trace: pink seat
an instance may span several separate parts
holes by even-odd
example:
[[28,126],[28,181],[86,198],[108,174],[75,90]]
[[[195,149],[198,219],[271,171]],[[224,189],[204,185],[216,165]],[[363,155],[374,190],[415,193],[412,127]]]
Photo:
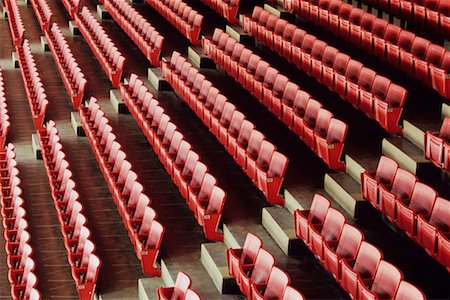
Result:
[[294,213],[295,228],[296,236],[303,240],[306,245],[309,245],[310,239],[309,229],[314,227],[318,228],[323,225],[324,220],[328,210],[330,208],[331,204],[329,200],[323,196],[319,194],[315,194],[312,203],[310,210],[296,210]]
[[395,295],[394,300],[406,300],[410,299],[425,300],[426,298],[423,292],[415,286],[405,281],[401,281],[396,294]]
[[188,290],[191,286],[192,282],[190,277],[186,274],[182,272],[179,272],[176,279],[175,286],[173,287],[161,287],[157,289],[158,297],[159,300],[185,299]]
[[289,275],[282,270],[274,266],[270,272],[266,287],[259,285],[252,282],[251,285],[251,299],[256,300],[273,299],[277,299],[281,300],[286,290],[290,283],[290,279]]
[[383,257],[383,256],[379,249],[372,245],[364,241],[361,244],[361,245],[355,260],[351,259],[347,260],[343,258],[341,265],[342,270],[341,273],[341,285],[345,291],[346,291],[354,298],[359,299],[358,290],[358,286],[367,284],[370,285],[373,281],[379,265]]
[[266,285],[270,275],[270,273],[275,263],[275,260],[272,254],[265,249],[261,248],[259,251],[254,264],[252,267],[243,267],[241,264],[239,271],[239,276],[237,281],[239,285],[241,291],[246,297],[250,297],[251,288],[251,284],[255,285],[257,289],[258,288]]
[[229,273],[233,278],[237,279],[239,274],[239,269],[241,266],[245,269],[251,268],[254,264],[257,256],[262,246],[262,241],[255,235],[251,233],[248,233],[245,240],[243,248],[237,249],[231,248],[227,249],[227,253],[228,269]]
[[371,284],[367,283],[360,283],[358,287],[359,291],[359,295],[360,299],[393,299],[396,294],[403,276],[400,270],[393,265],[383,260],[382,260],[379,265],[373,281]]
[[301,293],[292,287],[290,286],[288,286],[285,291],[283,296],[281,300],[304,300],[305,298]]

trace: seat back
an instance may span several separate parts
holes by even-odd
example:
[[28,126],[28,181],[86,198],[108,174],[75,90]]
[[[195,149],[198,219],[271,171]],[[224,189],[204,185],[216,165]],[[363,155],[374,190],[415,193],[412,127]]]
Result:
[[289,107],[292,107],[297,93],[300,89],[298,85],[292,82],[287,82],[286,86],[283,93],[282,99],[283,103]]
[[339,240],[343,227],[346,222],[346,218],[342,213],[337,210],[333,208],[329,208],[325,217],[322,228],[321,233],[325,241],[335,241]]
[[191,150],[190,150],[186,158],[186,159],[183,170],[182,171],[182,177],[189,182],[191,178],[197,163],[199,160],[199,155],[195,152]]
[[242,147],[242,148],[247,149],[249,139],[254,129],[254,124],[247,120],[244,120],[242,123],[237,139],[238,144]]
[[299,90],[296,95],[294,101],[293,105],[293,109],[296,115],[302,118],[305,114],[306,109],[310,100],[311,100],[311,95],[303,90]]
[[401,282],[398,289],[396,294],[395,295],[394,300],[408,300],[412,299],[417,300],[425,300],[426,298],[423,292],[415,286],[405,281],[401,281]]
[[175,164],[178,166],[184,166],[186,159],[191,148],[191,145],[187,142],[184,140],[182,140],[179,147],[175,160]]
[[296,29],[293,34],[292,41],[292,45],[299,48],[301,47],[305,36],[306,36],[307,32],[299,28],[296,28]]
[[449,232],[450,230],[450,218],[448,217],[450,214],[450,201],[447,200],[440,197],[438,197],[434,205],[429,222],[431,224],[437,227],[440,231],[445,232]]
[[380,250],[374,246],[364,241],[363,241],[358,252],[353,268],[353,270],[363,278],[373,278],[378,268],[378,266],[383,257],[383,256]]
[[327,46],[324,50],[322,57],[322,61],[325,66],[332,67],[334,63],[336,57],[339,52],[339,50],[334,47],[330,46]]
[[325,197],[320,194],[315,194],[310,209],[308,217],[308,220],[312,223],[323,223],[324,220],[331,205],[330,201]]
[[276,149],[276,148],[273,144],[265,140],[264,140],[261,145],[257,158],[257,164],[260,169],[264,170],[268,170],[269,164],[274,153]]
[[184,300],[186,296],[188,289],[190,289],[192,282],[191,278],[186,274],[182,272],[179,272],[177,276],[174,288],[172,295],[171,300]]
[[334,60],[333,68],[335,71],[336,72],[340,74],[345,74],[347,67],[351,59],[350,56],[340,52],[339,54],[338,52]]
[[225,128],[229,128],[232,118],[236,109],[235,105],[232,104],[228,102],[226,103],[225,104],[222,113],[220,117],[220,124]]
[[410,199],[412,192],[417,181],[417,177],[413,174],[401,168],[399,168],[396,173],[394,179],[391,191],[398,199],[405,200]]
[[379,299],[393,299],[396,294],[401,281],[402,281],[403,276],[399,269],[393,265],[383,260],[379,264],[373,283],[371,287],[371,292],[377,295]]
[[[239,135],[241,128],[245,119],[245,116],[239,111],[234,111],[234,112],[231,119],[230,124],[228,131],[231,136],[236,137]],[[252,124],[251,122],[248,123]]]
[[409,208],[413,210],[417,214],[421,214],[426,216],[430,214],[433,208],[435,202],[438,195],[434,189],[427,185],[420,182],[417,182],[414,187],[409,205]]
[[[273,96],[279,99],[281,99],[284,93],[285,88],[289,81],[288,77],[285,76],[280,74],[277,74],[273,84],[272,87],[272,92]],[[265,81],[266,83],[266,79],[265,77]]]
[[262,242],[260,238],[255,235],[251,233],[248,233],[245,240],[242,253],[240,259],[241,264],[253,264],[255,261],[259,251],[260,250],[262,246]]
[[208,214],[221,214],[222,212],[226,197],[226,193],[220,188],[216,186],[214,186],[212,190],[209,203],[207,207],[206,212]]
[[303,39],[301,46],[302,51],[306,53],[311,53],[313,47],[317,39],[316,37],[310,34],[306,34]]
[[334,118],[332,118],[327,132],[326,138],[328,143],[331,144],[337,144],[344,143],[346,136],[348,128],[348,125],[342,121]]
[[330,124],[331,120],[333,117],[333,113],[323,108],[319,110],[315,127],[314,129],[316,133],[323,137],[325,137],[327,134]]
[[[255,70],[254,77],[254,79],[260,82],[263,82],[265,77],[269,70],[270,68],[270,74],[272,75],[276,75],[272,73],[275,71],[273,70],[277,71],[273,68],[271,68],[269,63],[263,60],[259,60],[258,64]],[[250,62],[249,65],[250,67]]]
[[256,284],[260,284],[267,283],[270,273],[272,269],[275,264],[275,259],[272,254],[263,248],[261,248],[256,258],[255,264],[253,270],[251,274],[251,280]]
[[286,171],[288,163],[288,158],[284,155],[277,151],[276,150],[273,154],[271,159],[269,165],[267,173],[268,178],[275,178],[284,177],[284,175]]
[[261,132],[255,129],[254,129],[251,134],[249,138],[247,150],[246,151],[248,156],[249,156],[255,160],[257,159],[263,140],[264,142],[265,136]]
[[426,56],[427,52],[428,49],[431,44],[431,42],[430,41],[420,37],[416,37],[413,42],[413,43],[411,47],[411,53],[415,56],[419,58],[424,60]]
[[305,298],[301,293],[292,287],[290,286],[288,286],[285,291],[283,296],[281,300],[304,300]]
[[146,243],[145,242],[146,249],[160,249],[160,247],[165,230],[163,226],[158,222],[155,219],[152,223],[148,237]]
[[284,294],[287,287],[290,283],[290,278],[287,273],[277,267],[274,266],[271,271],[269,277],[266,288],[264,292],[264,299],[277,299],[281,300]]
[[358,84],[360,87],[366,91],[371,91],[372,85],[375,78],[377,74],[376,73],[376,72],[371,69],[364,67],[361,71],[359,75]]
[[195,165],[195,167],[192,174],[192,179],[189,185],[192,192],[198,192],[200,188],[207,170],[207,166],[198,160]]
[[376,181],[384,185],[388,186],[392,184],[396,173],[399,167],[397,162],[390,158],[386,156],[381,156],[379,161],[375,175],[375,177]]
[[347,258],[354,259],[357,255],[364,237],[361,231],[354,226],[350,225],[351,224],[346,223],[343,228],[336,251],[337,255],[342,258]]
[[203,206],[207,206],[208,205],[210,200],[211,200],[211,195],[215,185],[216,185],[217,181],[215,177],[208,173],[206,173],[203,179],[198,195],[198,200],[199,204]]
[[315,128],[316,123],[318,115],[319,112],[322,107],[322,104],[316,100],[312,99],[310,100],[309,100],[307,105],[306,107],[305,114],[303,118],[306,124],[309,128]]

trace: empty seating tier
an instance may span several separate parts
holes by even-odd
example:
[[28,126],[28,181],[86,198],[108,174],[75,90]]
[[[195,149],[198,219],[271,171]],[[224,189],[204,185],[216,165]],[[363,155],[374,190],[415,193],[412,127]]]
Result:
[[1,68],[0,69],[0,148],[4,148],[6,143],[6,139],[10,128],[9,115],[7,107],[7,103],[5,95],[4,86],[3,74]]
[[197,45],[201,44],[200,34],[203,21],[203,16],[198,13],[198,12],[181,0],[147,0],[145,1],[154,8],[182,33],[192,44]]
[[200,0],[204,3],[221,15],[229,21],[227,22],[233,23],[237,23],[238,21],[237,14],[239,9],[240,1],[241,0]]
[[409,283],[405,286],[402,273],[393,265],[383,260],[383,255],[379,249],[364,241],[364,235],[355,227],[347,223],[345,216],[337,210],[331,207],[330,200],[319,194],[315,194],[310,210],[296,210],[294,214],[295,230],[296,234],[340,284],[344,290],[348,292],[353,299],[402,299],[406,294],[411,293],[418,297],[413,299],[425,299],[424,294],[417,288]]
[[282,270],[275,266],[275,257],[263,247],[262,242],[255,234],[248,233],[245,240],[243,248],[238,249],[232,248],[227,248],[227,261],[229,274],[235,279],[243,295],[252,300],[275,299],[286,300],[293,299],[300,300],[305,299],[301,293],[289,286],[291,281],[289,275]]
[[31,3],[42,30],[42,31],[46,31],[50,28],[51,21],[53,14],[46,0],[30,0]]
[[450,54],[446,49],[427,40],[386,21],[340,0],[322,1],[304,0],[306,1],[295,0],[293,1],[285,1],[285,8],[289,11],[296,14],[300,17],[322,27],[327,30],[374,55],[431,87],[445,98],[450,98],[450,76],[446,75],[450,72]]
[[386,12],[400,18],[417,24],[421,27],[433,30],[441,34],[446,38],[450,38],[450,2],[447,0],[359,0],[359,1]]
[[133,41],[147,58],[153,66],[159,66],[159,62],[162,48],[164,41],[164,37],[127,2],[120,0],[105,0],[104,3],[105,7],[116,22]]
[[97,20],[91,13],[87,7],[84,7],[79,14],[75,14],[75,21],[80,31],[105,72],[108,76],[114,87],[118,87],[120,80],[121,80],[125,62],[125,59],[118,50],[115,45],[103,29],[103,28]]
[[223,235],[218,228],[226,198],[226,194],[217,184],[217,179],[208,172],[208,167],[200,161],[199,155],[193,150],[191,145],[177,129],[176,125],[170,121],[170,117],[165,112],[137,75],[132,74],[128,85],[120,85],[121,95],[128,108],[168,173],[179,190],[197,220],[198,224],[203,227],[204,233],[206,238],[213,241],[223,241]]
[[39,291],[35,288],[39,278],[33,273],[36,265],[31,256],[34,251],[30,244],[31,234],[27,231],[28,225],[26,218],[26,211],[23,206],[24,202],[21,196],[22,192],[20,185],[19,171],[17,168],[16,156],[13,144],[8,144],[6,149],[2,148],[0,151],[0,164],[1,168],[0,177],[1,182],[0,189],[0,198],[1,208],[0,212],[3,220],[4,237],[6,242],[5,247],[7,257],[8,277],[11,287],[11,295],[14,300],[20,300],[24,299],[37,300],[42,299]]
[[22,18],[20,14],[19,8],[16,0],[6,0],[5,3],[7,9],[8,19],[9,24],[11,33],[13,38],[14,45],[16,48],[22,44],[24,37],[25,32],[25,28],[23,24]]
[[413,174],[399,167],[395,161],[385,156],[381,156],[376,172],[365,172],[361,174],[361,190],[364,198],[370,202],[372,206],[381,211],[394,224],[404,231],[413,240],[425,249],[427,253],[443,265],[444,265],[450,273],[450,220],[448,217],[450,214],[450,201],[439,197],[436,191],[432,188],[418,181],[417,177]]
[[210,130],[217,139],[225,148],[252,181],[264,194],[271,204],[284,205],[284,199],[280,194],[288,162],[288,158],[276,150],[275,146],[265,139],[264,134],[255,129],[255,125],[246,118],[220,91],[183,57],[177,52],[173,52],[170,62],[162,60],[162,74],[175,90]]
[[20,68],[24,85],[27,93],[27,97],[32,115],[35,129],[37,130],[42,129],[48,105],[48,102],[42,82],[32,54],[29,41],[26,38],[22,46],[18,46],[17,50]]
[[[323,108],[321,103],[314,99],[306,92],[301,90],[299,86],[291,81],[259,56],[248,49],[220,29],[216,29],[212,39],[203,38],[203,52],[219,65],[232,77],[253,95],[280,120],[285,124],[333,170],[345,170],[345,164],[341,159],[348,127],[344,122],[335,118],[331,112]],[[178,65],[175,72],[180,72],[181,65]]]
[[[362,111],[368,116],[376,120],[388,132],[401,135],[402,131],[398,124],[407,94],[407,90],[400,86],[391,82],[391,80],[379,74],[331,46],[305,31],[257,6],[253,11],[252,17],[243,16],[244,31],[261,43],[270,48],[279,55],[287,59],[299,68],[336,93],[343,99],[348,101],[356,108]],[[218,47],[223,51],[226,45],[219,39]]]
[[84,94],[87,82],[73,55],[69,46],[57,24],[53,23],[50,30],[44,32],[47,39],[49,47],[51,51],[66,89],[71,99],[74,108],[78,109],[84,96]]
[[37,131],[41,148],[42,157],[44,161],[47,175],[64,242],[72,272],[72,276],[75,282],[80,300],[90,300],[94,298],[94,294],[97,282],[98,273],[101,265],[101,261],[94,253],[96,247],[94,243],[90,240],[91,232],[86,226],[87,219],[83,214],[83,206],[80,202],[80,197],[78,193],[75,189],[76,184],[72,177],[69,164],[66,159],[57,129],[53,121],[48,121],[46,127]]
[[61,0],[67,11],[71,17],[72,18],[74,18],[78,11],[81,3],[81,0]]
[[95,98],[91,97],[87,107],[81,104],[79,111],[81,123],[94,153],[101,171],[112,195],[134,248],[136,255],[141,262],[143,272],[148,275],[161,276],[161,268],[156,263],[165,229],[156,219],[157,213],[149,206],[151,201],[143,192],[144,188],[138,181],[137,175],[132,169],[132,165],[126,158],[125,152],[121,149],[121,145],[117,142],[113,130]]
[[442,168],[450,172],[450,117],[445,117],[439,132],[435,132],[429,131],[425,132],[424,147],[424,153],[425,157],[433,162],[438,168]]
[[179,272],[176,279],[174,287],[161,287],[157,289],[158,299],[159,300],[183,299],[186,300],[199,300],[201,299],[199,295],[191,289],[192,281],[190,277],[186,274],[182,272]]

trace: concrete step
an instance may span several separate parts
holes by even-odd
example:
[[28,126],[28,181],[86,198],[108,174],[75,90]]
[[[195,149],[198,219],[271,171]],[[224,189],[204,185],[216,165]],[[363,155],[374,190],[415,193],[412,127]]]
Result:
[[161,261],[161,278],[165,285],[166,286],[174,286],[177,274],[177,272],[173,273],[172,274],[168,267],[168,266],[164,260],[162,258]]
[[226,253],[227,248],[224,243],[207,243],[201,245],[201,261],[206,270],[214,283],[218,291],[222,294],[234,294],[239,293],[239,289],[234,278],[229,275],[227,262]]
[[356,181],[360,184],[360,175],[366,171],[366,168],[362,166],[360,162],[359,162],[348,154],[345,154],[346,172],[349,175]]
[[446,103],[442,103],[441,111],[441,115],[443,119],[445,117],[450,117],[450,105]]
[[285,207],[289,212],[293,214],[293,212],[297,209],[303,210],[308,208],[303,207],[300,203],[299,203],[294,195],[293,191],[289,190],[290,189],[285,189],[284,191],[285,203]]
[[160,68],[149,68],[147,78],[148,80],[154,88],[158,91],[171,91],[172,89],[171,85],[163,78]]
[[120,91],[117,89],[111,89],[110,92],[110,102],[112,105],[117,114],[127,114],[129,113],[128,109],[126,105],[121,97]]
[[405,138],[420,149],[424,149],[424,138],[425,130],[421,128],[420,124],[415,124],[412,122],[407,120],[403,120],[403,137]]
[[189,46],[188,49],[188,57],[193,66],[197,68],[216,68],[216,64],[204,54],[201,47],[193,47]]
[[301,243],[299,239],[295,236],[294,222],[293,215],[289,211],[284,208],[280,207],[267,207],[262,209],[262,225],[275,241],[284,253],[291,256],[299,253],[299,247],[301,247]]
[[[254,38],[245,33],[242,27],[238,25],[226,25],[226,30],[225,28],[226,33],[239,42],[247,46],[251,46],[254,45]],[[242,16],[241,14],[240,19]]]
[[324,182],[324,186],[325,190],[331,197],[335,201],[348,213],[350,217],[356,219],[363,216],[366,210],[369,206],[368,202],[361,197],[360,188],[360,184],[352,178],[349,174],[343,173],[330,173],[325,175]]
[[98,15],[101,20],[107,19],[111,19],[111,15],[109,13],[102,4],[98,4],[97,7],[97,13]]
[[285,10],[283,6],[278,4],[279,3],[267,3],[265,4],[264,5],[264,9],[275,15],[280,18],[285,19],[289,21],[294,21],[295,19],[295,17],[286,10]]
[[398,162],[401,167],[407,170],[421,178],[425,178],[430,179],[438,177],[437,171],[433,164],[428,160],[424,158],[422,149],[419,148],[408,140],[404,138],[400,137],[390,137],[384,139],[382,143],[382,153]]
[[141,300],[152,300],[157,298],[156,290],[160,287],[165,285],[162,279],[158,277],[151,277],[147,278],[142,278],[138,280],[138,299]]

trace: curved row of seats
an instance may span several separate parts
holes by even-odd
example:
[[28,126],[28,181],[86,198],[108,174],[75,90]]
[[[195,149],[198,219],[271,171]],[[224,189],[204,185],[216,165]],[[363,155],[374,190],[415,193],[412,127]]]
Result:
[[121,96],[126,105],[165,168],[193,213],[198,223],[203,229],[206,238],[213,241],[223,241],[223,234],[219,232],[218,228],[226,198],[226,194],[217,184],[217,179],[208,172],[208,167],[200,161],[200,157],[192,148],[191,144],[186,141],[174,123],[170,121],[170,116],[165,113],[163,109],[136,74],[131,74],[129,84],[120,84]]
[[[340,0],[311,1],[299,1],[285,1],[285,6],[289,11],[297,14],[301,17],[332,32],[348,41],[398,68],[407,74],[413,76],[434,89],[444,97],[450,98],[450,79],[447,75],[450,71],[450,53],[446,49],[395,25]],[[294,5],[299,2],[301,7]]]
[[193,300],[201,300],[200,296],[194,291],[191,289],[192,281],[190,277],[185,273],[179,272],[176,279],[174,287],[159,287],[157,290],[158,300],[170,300],[174,299]]
[[97,160],[98,164],[115,202],[131,241],[134,246],[134,250],[138,258],[141,262],[143,272],[148,275],[161,276],[161,269],[155,263],[159,253],[165,229],[156,219],[157,213],[149,206],[151,201],[143,192],[144,188],[138,181],[137,175],[132,169],[132,165],[126,158],[127,156],[117,141],[112,129],[107,118],[94,97],[91,97],[87,107],[81,105],[79,109],[80,119],[82,126]]
[[14,45],[16,48],[22,44],[24,38],[25,30],[25,26],[24,28],[22,17],[21,17],[17,1],[11,0],[5,0],[5,4],[7,9],[8,19],[7,17],[10,28],[10,31],[13,39]]
[[354,299],[425,299],[425,295],[416,287],[404,281],[401,271],[391,264],[383,260],[383,255],[379,249],[364,240],[364,235],[355,227],[347,223],[345,216],[337,210],[331,207],[330,200],[319,194],[315,194],[310,210],[296,210],[294,214],[295,230],[296,234],[305,244],[342,287]]
[[376,172],[364,172],[361,176],[361,189],[363,197],[371,203],[373,207],[381,211],[394,224],[404,231],[413,240],[425,249],[427,253],[442,264],[450,273],[450,201],[439,197],[437,192],[429,186],[418,181],[417,177],[413,174],[403,169],[393,160],[385,156],[381,156]]
[[[269,47],[278,54],[284,57],[311,76],[349,102],[356,108],[362,111],[371,118],[376,119],[381,126],[390,133],[401,134],[402,130],[398,124],[407,94],[407,90],[400,86],[391,82],[391,80],[366,67],[361,63],[351,58],[337,49],[318,39],[313,35],[284,20],[257,6],[254,9],[251,17],[243,16],[244,31],[257,39],[257,41]],[[219,39],[218,47],[223,50],[226,45]]]
[[173,52],[170,62],[162,60],[162,74],[175,90],[210,130],[217,139],[225,148],[252,181],[264,194],[271,204],[284,205],[284,199],[280,194],[288,162],[288,158],[276,150],[276,146],[266,140],[264,134],[255,129],[255,125],[246,118],[220,91],[183,57],[177,52]]
[[323,108],[321,103],[314,99],[306,92],[301,90],[299,86],[291,81],[259,56],[239,43],[220,29],[216,29],[212,39],[203,38],[203,49],[206,55],[223,68],[233,78],[251,93],[277,117],[283,122],[333,170],[345,170],[345,164],[341,159],[348,127],[344,122],[335,118],[331,112]]
[[446,170],[450,171],[450,117],[445,117],[442,124],[439,132],[426,131],[424,141],[424,150],[423,150],[425,157],[433,162],[438,168],[442,168]]
[[37,300],[42,298],[36,287],[38,279],[34,273],[35,263],[31,256],[34,251],[32,247],[29,243],[31,236],[27,230],[28,226],[26,219],[26,211],[23,206],[24,202],[21,196],[22,192],[20,185],[19,171],[17,168],[16,156],[13,144],[8,144],[7,148],[0,150],[0,168],[1,166],[0,179],[1,183],[0,188],[1,197],[0,198],[1,208],[0,212],[3,220],[4,235],[6,243],[5,248],[7,256],[6,262],[8,267],[8,277],[11,287],[11,295],[14,300],[20,300],[24,299]]
[[263,248],[262,241],[254,234],[248,232],[243,248],[227,248],[227,262],[229,274],[235,279],[243,295],[252,300],[274,299],[285,300],[301,300],[306,298],[302,294],[290,286],[290,277],[282,270],[275,266],[275,259],[272,254]]
[[50,27],[51,21],[53,14],[46,0],[30,0],[36,16],[41,27],[42,31],[47,31]]
[[105,7],[112,17],[136,45],[147,58],[153,66],[159,66],[159,64],[162,47],[164,43],[164,37],[144,18],[126,1],[118,0],[105,0],[104,3]]
[[42,129],[46,113],[49,102],[48,102],[38,70],[36,66],[34,58],[31,52],[30,42],[26,38],[22,46],[17,46],[18,59],[21,73],[26,92],[29,105],[33,119],[33,123],[36,130]]
[[203,3],[207,5],[221,15],[230,23],[238,23],[237,13],[238,13],[240,2],[240,0],[202,0]]
[[121,54],[115,45],[103,29],[103,28],[87,7],[83,7],[80,13],[74,15],[75,22],[83,36],[105,72],[112,83],[113,87],[117,88],[122,77],[122,74],[124,69],[125,59]]
[[405,20],[414,22],[422,27],[428,28],[440,33],[445,37],[450,38],[450,2],[447,0],[362,0],[358,0],[400,18]]
[[9,116],[5,94],[4,86],[3,73],[0,67],[0,148],[2,149],[4,148],[6,143],[6,139],[8,135],[10,127]]
[[53,23],[50,30],[44,32],[48,42],[49,47],[51,51],[66,89],[71,99],[74,108],[78,109],[84,96],[87,82],[78,64],[75,59],[69,46],[57,24],[58,23]]
[[60,227],[72,272],[72,276],[76,284],[78,295],[81,300],[93,300],[99,271],[101,265],[101,261],[94,253],[96,249],[96,245],[90,240],[91,232],[86,226],[87,220],[83,213],[83,206],[80,202],[80,196],[75,189],[76,184],[72,177],[72,173],[61,143],[56,125],[53,121],[49,121],[43,129],[37,130],[39,140],[42,154],[54,204],[56,209]]
[[74,18],[78,11],[81,3],[81,0],[61,0],[67,11],[72,19]]
[[147,0],[145,1],[155,9],[183,34],[193,45],[201,45],[200,33],[204,17],[191,7],[181,0]]

